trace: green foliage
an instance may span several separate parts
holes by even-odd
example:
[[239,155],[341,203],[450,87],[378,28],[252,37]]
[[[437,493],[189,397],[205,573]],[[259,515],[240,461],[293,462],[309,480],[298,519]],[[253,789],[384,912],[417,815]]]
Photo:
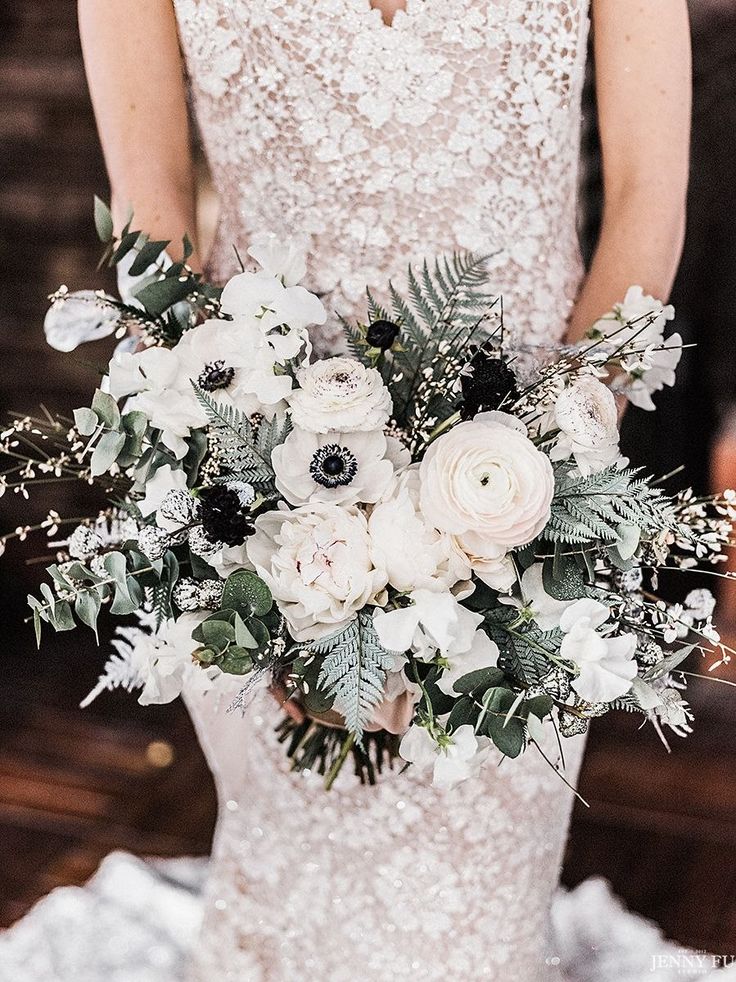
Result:
[[201,645],[194,653],[194,657],[204,665],[217,665],[225,674],[244,675],[264,666],[267,659],[266,651],[271,639],[270,632],[261,619],[271,611],[273,600],[267,585],[254,573],[247,571],[237,571],[228,577],[223,592],[222,609],[213,613],[194,630],[191,637]]
[[372,610],[364,609],[359,612],[347,626],[322,639],[299,646],[323,658],[318,678],[318,685],[332,701],[333,708],[344,717],[346,728],[360,742],[376,707],[383,697],[387,670],[393,665],[395,654],[385,650],[381,645],[373,624]]
[[644,532],[652,534],[675,526],[675,515],[671,502],[659,488],[652,487],[645,478],[638,478],[639,471],[632,469],[619,470],[611,467],[585,478],[572,474],[569,467],[564,466],[558,469],[555,493],[552,503],[550,520],[543,533],[543,537],[553,542],[580,544],[599,542],[612,545],[625,544],[631,541],[630,526],[636,526]]
[[454,410],[454,383],[468,359],[467,347],[482,325],[494,301],[487,288],[486,257],[456,252],[452,257],[437,260],[432,270],[425,262],[420,272],[408,267],[409,301],[404,298],[390,285],[391,310],[388,315],[369,297],[373,309],[378,317],[386,316],[401,324],[400,350],[394,352],[389,383],[394,397],[394,415],[398,424],[414,435],[412,450],[416,451],[426,443],[424,431],[431,422],[449,417]]
[[272,493],[275,487],[271,455],[274,448],[285,440],[291,429],[291,423],[285,415],[275,417],[270,421],[264,421],[256,429],[245,414],[230,405],[220,403],[192,381],[197,398],[206,413],[216,445],[215,453],[223,468],[265,493]]
[[109,208],[99,197],[95,195],[94,200],[94,221],[98,237],[103,244],[107,244],[111,242],[114,233],[112,216]]
[[505,606],[490,610],[486,620],[486,631],[499,648],[498,666],[508,675],[521,684],[527,686],[538,684],[554,666],[553,658],[558,656],[562,635],[559,630],[544,632],[532,625],[524,625],[512,626],[518,618],[516,609]]

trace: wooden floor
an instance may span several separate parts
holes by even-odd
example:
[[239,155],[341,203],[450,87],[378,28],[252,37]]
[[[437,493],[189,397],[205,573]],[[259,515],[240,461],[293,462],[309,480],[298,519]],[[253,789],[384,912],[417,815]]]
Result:
[[[107,852],[118,847],[142,854],[204,853],[208,851],[215,810],[212,784],[183,707],[144,709],[126,694],[106,696],[84,713],[75,707],[96,679],[102,655],[83,634],[50,640],[38,655],[23,617],[25,593],[38,582],[38,567],[22,565],[40,549],[29,544],[9,551],[0,563],[1,644],[0,657],[0,924],[8,925],[55,885],[84,882]],[[89,218],[92,192],[105,193],[105,182],[76,40],[74,0],[7,0],[0,8],[0,72],[5,93],[0,115],[3,150],[0,160],[0,408],[30,407],[40,400],[64,409],[84,402],[110,349],[103,343],[78,355],[58,356],[44,346],[41,325],[46,294],[64,280],[71,288],[106,285],[94,272],[97,249]],[[564,875],[568,885],[594,874],[603,874],[635,909],[657,919],[671,937],[724,954],[736,953],[735,851],[736,817],[734,702],[730,691],[713,685],[701,692],[697,733],[667,756],[653,733],[639,734],[633,718],[599,722],[592,736],[580,788],[591,807],[576,806]],[[43,515],[51,503],[63,514],[80,514],[77,493],[26,501],[8,496],[0,502],[2,530]]]

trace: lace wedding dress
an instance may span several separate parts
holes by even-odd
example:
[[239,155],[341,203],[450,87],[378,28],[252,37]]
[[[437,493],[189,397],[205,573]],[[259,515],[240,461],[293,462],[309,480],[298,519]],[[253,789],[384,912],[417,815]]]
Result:
[[[488,253],[492,288],[504,295],[507,327],[522,340],[551,342],[561,336],[582,274],[575,225],[581,94],[588,22],[587,0],[410,0],[389,27],[366,0],[174,0],[196,114],[223,209],[209,271],[221,281],[238,270],[235,250],[260,231],[304,238],[311,261],[305,286],[323,295],[326,307],[347,316],[361,311],[366,285],[379,291],[392,276],[398,283],[407,264],[457,249]],[[227,699],[189,697],[188,704],[217,783],[221,809],[192,981],[292,982],[303,977],[341,982],[466,978],[531,982],[554,979],[559,958],[548,940],[549,911],[560,868],[573,794],[538,751],[486,768],[483,778],[443,795],[414,772],[384,774],[376,787],[363,787],[347,773],[327,795],[318,775],[293,776],[273,731],[280,712],[265,692],[243,717],[225,712]],[[566,740],[566,780],[575,782],[584,741]],[[336,316],[314,341],[326,353],[340,343]],[[545,752],[557,764],[560,755],[553,736]]]

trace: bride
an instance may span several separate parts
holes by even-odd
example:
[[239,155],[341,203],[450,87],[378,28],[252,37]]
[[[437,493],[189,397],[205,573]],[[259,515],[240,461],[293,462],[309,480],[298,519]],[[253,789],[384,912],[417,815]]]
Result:
[[[138,225],[160,240],[195,232],[195,206],[185,74],[222,209],[209,264],[210,276],[223,281],[238,269],[235,249],[261,231],[304,242],[311,260],[305,286],[319,293],[328,309],[348,316],[360,310],[365,287],[378,288],[412,262],[456,249],[488,253],[492,289],[504,295],[507,326],[516,337],[535,343],[577,338],[634,283],[665,299],[673,281],[682,242],[687,178],[690,89],[689,42],[685,0],[593,0],[592,8],[605,185],[604,225],[590,273],[583,277],[575,221],[581,97],[589,19],[586,0],[78,0],[83,47],[119,225],[132,204]],[[192,980],[413,980],[457,977],[525,982],[554,978],[560,958],[547,940],[551,897],[557,883],[573,795],[543,756],[528,753],[512,768],[493,767],[447,796],[406,775],[385,774],[376,787],[362,787],[346,774],[327,795],[317,775],[291,775],[273,731],[283,709],[264,692],[243,717],[226,713],[229,692],[189,699],[188,704],[219,789],[220,815],[209,878],[204,925],[193,959]],[[565,777],[574,784],[583,751],[583,735],[565,741]],[[335,316],[314,340],[322,354],[334,350],[340,337]]]

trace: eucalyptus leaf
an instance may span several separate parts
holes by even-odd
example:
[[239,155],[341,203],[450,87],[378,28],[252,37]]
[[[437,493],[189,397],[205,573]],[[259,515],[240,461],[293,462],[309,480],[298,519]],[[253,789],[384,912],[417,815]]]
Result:
[[83,407],[74,410],[73,414],[76,428],[81,436],[88,437],[92,435],[99,425],[99,420],[97,414],[90,408]]
[[251,616],[264,616],[270,611],[273,604],[272,596],[268,587],[262,579],[254,573],[246,570],[239,570],[228,577],[223,591],[222,606],[234,609],[245,619]]
[[117,460],[126,442],[126,437],[124,433],[109,431],[102,435],[95,447],[90,460],[90,470],[93,476],[99,476],[107,472]]
[[98,237],[103,244],[109,244],[113,238],[114,230],[112,215],[109,206],[96,195],[94,197],[94,218],[95,226]]
[[79,620],[94,631],[96,639],[99,641],[97,627],[97,620],[101,606],[101,599],[98,593],[93,590],[86,590],[79,593],[75,600],[74,610]]
[[97,389],[94,394],[91,408],[96,414],[100,421],[106,425],[109,429],[118,430],[121,422],[121,416],[119,408],[114,398],[109,394]]
[[135,291],[135,297],[152,316],[159,316],[170,307],[186,298],[192,291],[192,283],[190,279],[180,280],[172,277],[154,281]]
[[171,240],[163,240],[159,241],[148,241],[140,247],[138,254],[131,266],[129,272],[130,276],[138,276],[144,274],[150,266],[157,262],[161,254],[169,244]]

